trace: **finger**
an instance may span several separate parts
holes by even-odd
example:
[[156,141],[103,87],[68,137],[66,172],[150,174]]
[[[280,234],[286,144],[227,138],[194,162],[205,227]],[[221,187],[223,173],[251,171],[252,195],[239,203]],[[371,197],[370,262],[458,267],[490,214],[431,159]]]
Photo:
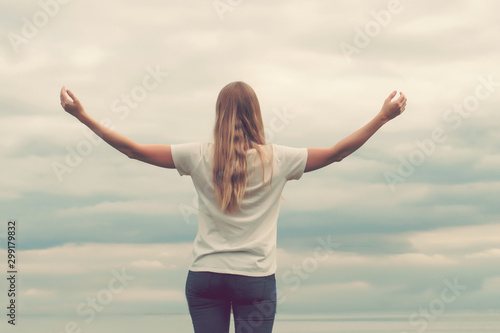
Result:
[[77,102],[78,100],[76,96],[74,95],[72,91],[68,89],[67,92],[67,94],[71,97],[74,102]]
[[64,85],[61,89],[60,94],[60,96],[61,102],[65,93],[65,87]]
[[388,96],[387,100],[390,101],[392,100],[397,93],[396,89],[395,91],[394,91]]
[[64,86],[63,87],[61,90],[60,97],[61,103],[63,106],[68,103],[69,100],[66,94],[66,90]]
[[399,102],[403,102],[406,98],[403,92],[400,92],[400,96],[397,101]]

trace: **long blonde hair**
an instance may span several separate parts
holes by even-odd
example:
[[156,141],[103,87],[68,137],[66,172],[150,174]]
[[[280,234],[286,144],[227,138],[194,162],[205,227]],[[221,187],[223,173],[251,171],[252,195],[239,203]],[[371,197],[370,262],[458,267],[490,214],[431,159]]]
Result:
[[[254,148],[258,151],[262,164],[262,179],[264,183],[264,153],[259,145],[266,145],[265,136],[259,101],[253,89],[247,84],[240,81],[227,84],[220,92],[216,104],[216,118],[214,130],[214,140],[213,177],[214,187],[220,207],[224,213],[232,213],[239,207],[244,196],[246,187],[247,171],[247,160],[246,153],[248,149]],[[269,161],[272,160],[266,155]]]

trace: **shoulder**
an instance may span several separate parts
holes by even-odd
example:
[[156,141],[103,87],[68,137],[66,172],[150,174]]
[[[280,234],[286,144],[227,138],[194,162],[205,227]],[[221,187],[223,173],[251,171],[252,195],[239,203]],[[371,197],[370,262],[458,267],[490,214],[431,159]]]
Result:
[[204,148],[205,143],[203,142],[189,142],[187,143],[183,143],[173,144],[171,145],[172,149],[172,150],[193,151],[199,151]]
[[279,155],[295,155],[304,153],[304,151],[307,151],[307,148],[300,148],[284,145],[276,144],[272,144],[271,143],[273,152],[275,152]]
[[296,180],[300,179],[304,171],[306,166],[308,153],[307,152],[307,148],[299,148],[288,146],[275,144],[273,145],[275,158],[283,172],[285,176],[286,180]]
[[181,176],[186,174],[190,175],[200,164],[204,160],[206,160],[208,155],[207,150],[210,145],[204,142],[191,142],[187,143],[183,143],[171,145],[172,158],[177,169],[178,169]]
[[174,159],[186,158],[193,159],[205,154],[204,153],[204,150],[206,150],[206,144],[203,142],[190,142],[186,143],[172,144],[171,147],[171,152]]

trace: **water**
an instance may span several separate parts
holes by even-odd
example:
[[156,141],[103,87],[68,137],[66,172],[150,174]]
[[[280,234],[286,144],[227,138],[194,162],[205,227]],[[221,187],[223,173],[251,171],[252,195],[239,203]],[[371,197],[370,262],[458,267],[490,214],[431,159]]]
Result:
[[[432,322],[421,321],[411,326],[408,318],[400,315],[342,316],[328,316],[278,315],[275,324],[274,333],[323,333],[327,332],[344,333],[393,333],[411,333],[415,332],[438,333],[448,332],[455,333],[500,332],[500,312],[490,314],[476,314],[442,315]],[[36,316],[26,316],[18,318],[16,326],[8,325],[4,318],[0,324],[1,333],[87,333],[171,333],[193,333],[190,319],[188,315],[168,315],[146,316],[138,315],[136,316],[97,316],[95,320],[90,323],[70,317]],[[230,332],[234,332],[233,326]]]

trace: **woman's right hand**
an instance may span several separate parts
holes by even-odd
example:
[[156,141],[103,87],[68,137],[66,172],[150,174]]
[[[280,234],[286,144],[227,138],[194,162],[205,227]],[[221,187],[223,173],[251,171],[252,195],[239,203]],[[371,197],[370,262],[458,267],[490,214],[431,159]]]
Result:
[[61,104],[65,111],[74,116],[78,118],[81,115],[85,113],[85,111],[82,104],[78,99],[70,90],[65,90],[67,89],[63,86],[61,90],[60,95]]
[[400,92],[400,97],[392,102],[392,99],[396,96],[397,92],[393,91],[387,98],[384,102],[379,115],[384,121],[388,121],[398,116],[405,110],[406,104],[407,99],[404,93]]

